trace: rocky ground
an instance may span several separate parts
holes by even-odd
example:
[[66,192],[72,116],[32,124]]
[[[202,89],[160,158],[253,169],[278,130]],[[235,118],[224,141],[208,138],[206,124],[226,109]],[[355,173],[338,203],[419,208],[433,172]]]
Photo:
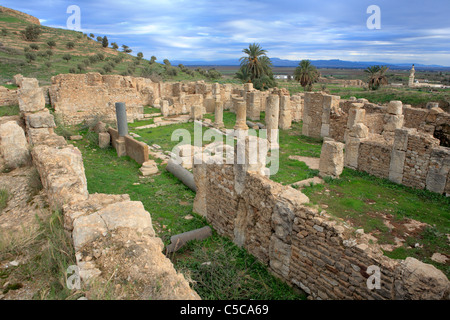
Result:
[[39,184],[38,176],[34,168],[28,167],[16,169],[8,173],[0,173],[0,186],[8,191],[8,199],[7,206],[0,213],[0,299],[11,300],[31,299],[39,289],[39,282],[34,279],[30,281],[24,281],[23,275],[21,269],[28,264],[31,259],[39,253],[28,246],[33,243],[40,234],[38,218],[43,220],[48,220],[50,213],[47,204],[45,200],[45,196]]

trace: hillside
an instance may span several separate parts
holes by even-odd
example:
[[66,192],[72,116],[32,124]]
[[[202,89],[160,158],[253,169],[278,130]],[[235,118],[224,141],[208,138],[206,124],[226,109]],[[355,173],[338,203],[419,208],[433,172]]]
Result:
[[[156,62],[152,64],[147,59],[139,59],[133,55],[118,51],[110,47],[104,48],[101,42],[96,41],[97,36],[103,37],[105,35],[96,35],[92,38],[81,32],[55,28],[40,25],[38,19],[23,13],[0,6],[0,84],[4,84],[10,81],[14,75],[19,73],[27,77],[33,77],[38,79],[42,85],[50,84],[52,76],[63,73],[75,73],[98,72],[105,74],[120,74],[124,75],[153,77],[164,80],[195,80],[206,79],[205,75],[198,72],[190,72],[185,69],[165,66]],[[21,32],[31,25],[37,25],[41,32],[36,41],[27,41]],[[48,46],[48,41],[53,41],[57,44],[53,47]],[[73,42],[73,48],[69,49],[66,44]],[[63,59],[70,54],[70,60]]]

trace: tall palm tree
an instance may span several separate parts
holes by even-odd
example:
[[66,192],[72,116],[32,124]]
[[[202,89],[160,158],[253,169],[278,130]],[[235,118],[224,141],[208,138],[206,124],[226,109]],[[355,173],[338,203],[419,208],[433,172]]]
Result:
[[249,45],[249,48],[245,48],[242,52],[248,55],[240,58],[241,63],[241,67],[245,65],[247,69],[251,76],[251,80],[258,78],[265,74],[265,70],[270,66],[266,64],[271,60],[266,56],[267,51],[261,48],[259,44],[254,43]]
[[298,64],[300,65],[296,68],[294,72],[295,80],[300,82],[301,86],[303,87],[305,91],[310,91],[312,88],[312,84],[318,80],[320,74],[315,66],[311,64],[312,63],[308,60],[303,60]]
[[384,85],[388,84],[388,80],[386,74],[387,70],[388,71],[389,67],[385,66],[382,66],[377,65],[369,67],[363,71],[369,74],[368,84],[369,88],[369,89],[376,90],[382,85]]

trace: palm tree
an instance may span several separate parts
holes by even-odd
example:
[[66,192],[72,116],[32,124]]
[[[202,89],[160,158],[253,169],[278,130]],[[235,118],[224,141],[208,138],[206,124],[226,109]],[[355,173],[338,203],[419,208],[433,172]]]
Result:
[[241,67],[245,65],[247,69],[251,76],[251,80],[261,77],[270,66],[266,65],[270,59],[266,55],[267,51],[262,49],[259,44],[254,43],[249,45],[249,48],[246,48],[242,51],[248,55],[240,58],[241,63]]
[[249,72],[247,67],[245,66],[241,66],[241,67],[237,73],[235,74],[235,78],[239,79],[243,83],[251,83],[251,75]]
[[386,73],[389,68],[390,67],[384,66],[375,65],[375,66],[368,67],[368,68],[363,71],[369,74],[368,84],[369,88],[369,89],[376,90],[382,85],[386,85],[388,84],[388,80],[386,74]]
[[315,66],[313,66],[309,60],[303,60],[298,64],[300,65],[296,68],[294,72],[295,80],[300,82],[301,86],[303,87],[305,91],[311,91],[312,87],[312,84],[318,80],[320,74]]

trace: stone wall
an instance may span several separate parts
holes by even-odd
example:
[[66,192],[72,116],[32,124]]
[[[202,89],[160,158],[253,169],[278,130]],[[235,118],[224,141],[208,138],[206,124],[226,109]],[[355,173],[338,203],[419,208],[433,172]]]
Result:
[[[150,213],[145,210],[142,203],[138,201],[130,201],[129,195],[89,194],[81,152],[72,145],[68,145],[64,138],[57,135],[48,127],[54,125],[53,116],[42,108],[24,114],[28,137],[33,146],[31,155],[34,164],[38,171],[51,208],[55,210],[61,210],[64,218],[64,228],[73,241],[79,274],[84,284],[88,286],[94,281],[107,285],[111,282],[123,284],[132,282],[135,293],[133,299],[201,299],[191,288],[182,274],[177,273],[171,262],[162,252],[164,246],[162,240],[155,235]],[[31,91],[20,93],[23,95],[36,93]]]
[[[384,256],[378,245],[370,243],[367,236],[355,234],[355,230],[336,218],[305,205],[310,200],[299,191],[288,186],[284,186],[254,172],[246,172],[242,166],[234,165],[201,164],[194,166],[194,174],[198,188],[196,199],[203,199],[202,213],[219,234],[226,236],[238,245],[246,249],[274,273],[290,285],[300,288],[314,299],[437,299],[448,298],[449,282],[446,276],[433,266],[411,258],[404,260],[395,260]],[[372,268],[380,268],[380,289],[369,289],[368,284],[371,280]]]
[[6,88],[2,86],[0,86],[0,106],[9,106],[18,105],[19,103],[18,101],[17,90],[11,90]]
[[113,122],[115,119],[115,102],[123,102],[126,104],[128,120],[130,123],[135,119],[141,119],[143,116],[143,101],[148,98],[137,89],[136,82],[131,77],[113,76],[103,76],[97,73],[90,73],[86,74],[62,74],[52,78],[52,85],[49,90],[51,103],[57,115],[60,115],[63,121],[68,124],[77,124],[86,120],[90,120],[96,117],[105,121],[109,121]]
[[354,98],[340,101],[332,96],[320,93],[306,93],[303,118],[303,134],[312,137],[325,137],[346,143],[345,152],[345,166],[383,178],[388,178],[395,182],[416,188],[425,189],[435,192],[450,194],[446,191],[449,182],[448,173],[450,169],[448,154],[450,153],[450,115],[439,108],[435,107],[428,109],[417,109],[403,104],[399,101],[392,101],[388,104],[382,106],[368,102],[366,99],[358,99]]
[[327,137],[330,135],[330,127],[331,115],[338,111],[340,97],[321,93],[307,92],[304,97],[303,123],[302,134],[308,136],[316,138]]

